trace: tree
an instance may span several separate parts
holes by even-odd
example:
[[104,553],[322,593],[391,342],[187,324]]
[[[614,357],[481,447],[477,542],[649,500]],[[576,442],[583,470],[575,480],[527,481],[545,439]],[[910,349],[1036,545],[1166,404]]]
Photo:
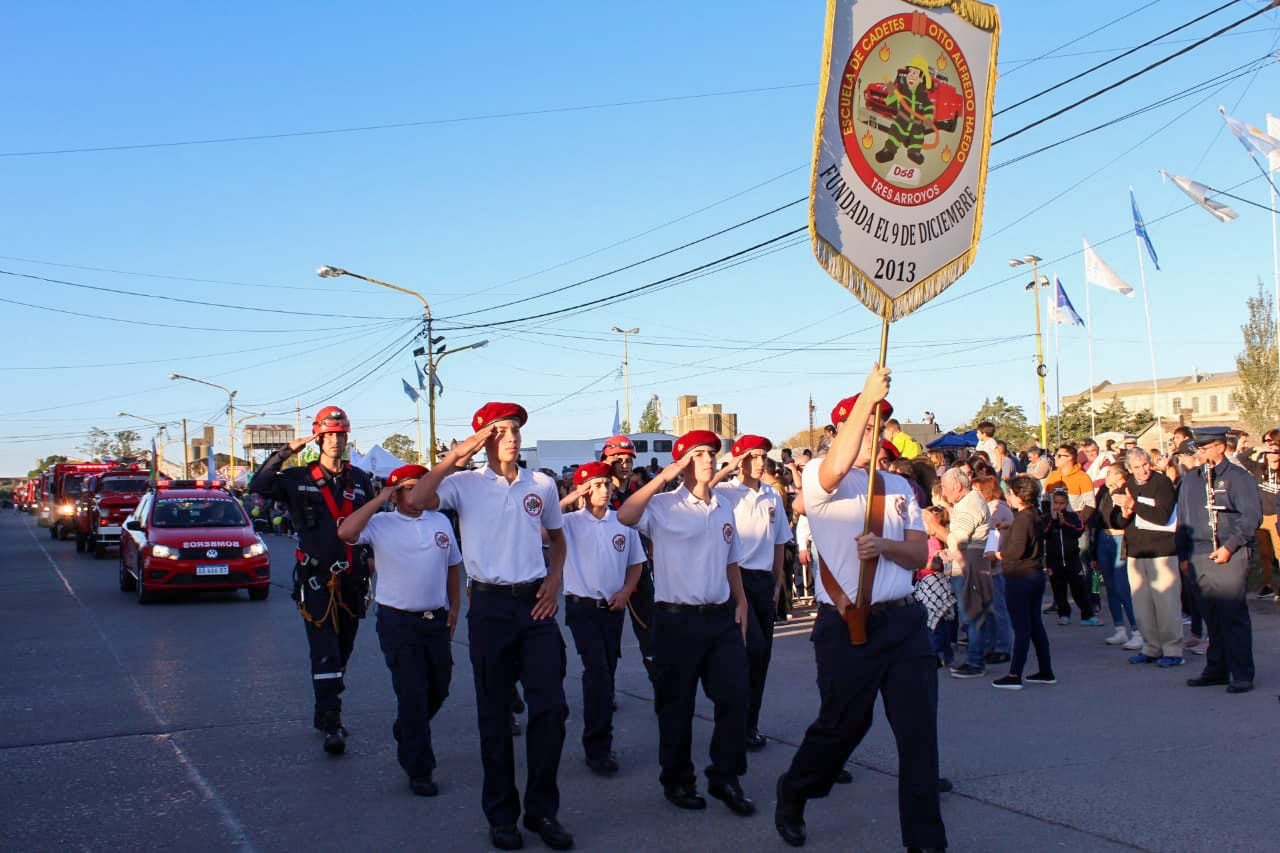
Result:
[[1082,399],[1065,405],[1059,415],[1050,418],[1048,431],[1052,441],[1059,433],[1058,428],[1061,423],[1061,437],[1063,442],[1069,441],[1079,443],[1092,436],[1106,432],[1121,432],[1138,434],[1156,420],[1150,409],[1143,409],[1135,413],[1130,412],[1118,396],[1114,396],[1091,418],[1088,399]]
[[980,422],[989,421],[996,426],[996,438],[1005,441],[1008,445],[1011,453],[1016,453],[1025,443],[1033,438],[1038,439],[1038,428],[1034,430],[1028,423],[1022,407],[1013,405],[1004,400],[1002,396],[997,396],[994,400],[987,398],[971,420],[956,428],[956,432],[965,432],[976,428]]
[[415,449],[413,440],[404,434],[396,433],[385,438],[381,443],[382,448],[407,463],[414,464],[419,463],[419,455]]
[[67,456],[61,455],[51,455],[37,461],[36,467],[29,471],[27,475],[28,479],[32,479],[37,477],[55,464],[69,461]]
[[1280,418],[1280,374],[1277,370],[1277,353],[1275,307],[1270,293],[1266,292],[1259,279],[1256,296],[1247,298],[1248,320],[1241,328],[1244,347],[1236,359],[1237,371],[1241,383],[1235,397],[1243,421],[1256,433],[1263,433],[1273,427]]
[[807,428],[796,433],[778,445],[779,449],[785,447],[790,448],[796,453],[806,448],[816,450],[818,441],[820,440],[822,433],[821,428],[816,428],[812,434]]
[[141,440],[141,436],[136,432],[132,430],[122,430],[113,434],[114,444],[114,456],[117,458],[129,458],[135,456],[138,451],[137,445]]
[[[639,427],[639,432],[662,432],[660,400],[656,394],[651,396],[644,409],[640,418]],[[629,432],[628,428],[624,427],[624,432]]]
[[80,449],[91,459],[130,458],[138,452],[137,444],[141,441],[141,436],[133,430],[123,430],[112,434],[96,426],[92,427]]

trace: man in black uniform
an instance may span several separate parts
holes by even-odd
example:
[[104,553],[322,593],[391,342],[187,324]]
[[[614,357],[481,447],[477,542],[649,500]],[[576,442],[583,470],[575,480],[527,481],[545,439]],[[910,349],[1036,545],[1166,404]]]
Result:
[[1199,466],[1185,472],[1179,488],[1177,540],[1179,565],[1190,581],[1208,629],[1209,641],[1204,670],[1199,676],[1187,680],[1189,687],[1225,685],[1228,693],[1244,693],[1253,689],[1254,667],[1250,617],[1246,598],[1250,548],[1261,520],[1261,508],[1255,478],[1226,457],[1227,427],[1196,428],[1194,436]]
[[[360,619],[364,618],[369,575],[365,548],[354,548],[339,539],[337,529],[343,520],[375,495],[369,475],[343,462],[350,426],[346,412],[335,406],[325,406],[314,416],[311,436],[298,439],[271,455],[250,481],[249,491],[288,505],[299,539],[292,592],[302,615],[310,651],[313,689],[315,698],[314,726],[325,733],[324,751],[334,756],[343,754],[347,732],[341,721],[341,694],[344,689],[344,673],[355,642]],[[308,465],[281,470],[284,463],[313,439],[319,445],[319,460]]]

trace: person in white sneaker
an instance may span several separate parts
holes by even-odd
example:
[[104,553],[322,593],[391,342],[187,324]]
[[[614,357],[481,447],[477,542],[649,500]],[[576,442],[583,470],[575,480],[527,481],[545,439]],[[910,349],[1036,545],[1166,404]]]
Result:
[[[1107,591],[1107,602],[1116,631],[1104,641],[1109,645],[1140,649],[1142,640],[1136,622],[1123,549],[1124,529],[1113,525],[1112,517],[1115,507],[1111,495],[1124,491],[1128,473],[1123,464],[1115,462],[1105,468],[1103,485],[1099,488],[1095,497],[1097,504],[1096,522],[1092,530],[1093,542],[1091,549],[1094,569],[1100,572]],[[1128,646],[1136,636],[1136,645]]]

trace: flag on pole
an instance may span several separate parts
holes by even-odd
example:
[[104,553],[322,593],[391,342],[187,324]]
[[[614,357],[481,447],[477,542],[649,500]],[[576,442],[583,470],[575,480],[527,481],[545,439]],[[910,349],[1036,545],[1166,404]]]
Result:
[[1084,321],[1075,310],[1065,291],[1059,277],[1054,275],[1055,293],[1054,302],[1049,311],[1050,321],[1059,324],[1067,324],[1075,326],[1085,326]]
[[406,381],[402,379],[403,391],[408,398],[416,403],[420,398],[417,390]]
[[1130,187],[1131,206],[1135,233],[1142,240],[1153,263],[1157,270],[1160,269],[1157,255],[1153,246],[1146,228],[1145,223],[1136,203],[1136,198],[1132,187]]
[[419,391],[426,391],[425,378],[421,368],[415,360],[415,367],[417,378],[417,387]]
[[1100,257],[1085,237],[1083,241],[1084,249],[1085,271],[1086,283],[1095,285],[1119,293],[1124,296],[1133,297],[1134,293],[1133,288],[1123,281]]
[[[1267,129],[1269,134],[1273,136],[1280,133],[1280,119],[1268,113],[1267,116]],[[1280,169],[1280,151],[1273,151],[1268,158],[1268,167],[1269,171],[1274,172]]]
[[436,388],[436,394],[439,396],[443,396],[444,391],[443,384],[438,375],[438,373],[433,371],[430,376],[430,380]]
[[1268,158],[1280,151],[1280,140],[1246,123],[1233,118],[1227,115],[1223,107],[1219,106],[1219,111],[1228,127],[1245,148],[1251,156],[1256,154]]
[[[1195,181],[1160,170],[1163,178],[1171,180],[1189,197],[1221,222],[1228,222],[1238,218],[1238,213],[1232,208],[1219,202],[1207,198],[1207,193],[1214,191],[1210,187]],[[1278,152],[1276,157],[1280,157]]]
[[621,433],[621,427],[619,403],[615,399],[615,412],[611,432],[612,435],[617,435]]

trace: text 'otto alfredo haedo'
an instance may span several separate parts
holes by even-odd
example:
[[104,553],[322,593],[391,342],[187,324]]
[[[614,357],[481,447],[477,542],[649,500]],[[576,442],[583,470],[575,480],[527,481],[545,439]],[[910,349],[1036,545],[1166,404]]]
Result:
[[[819,176],[837,209],[857,227],[888,245],[903,246],[921,245],[939,238],[962,224],[977,205],[976,195],[972,187],[966,186],[951,204],[935,215],[914,221],[894,221],[881,216],[858,197],[853,188],[840,174],[838,165],[833,164],[821,172]],[[933,198],[906,198],[929,191],[930,187],[920,191],[902,190],[878,181],[871,189],[875,196],[895,204],[918,204]]]

